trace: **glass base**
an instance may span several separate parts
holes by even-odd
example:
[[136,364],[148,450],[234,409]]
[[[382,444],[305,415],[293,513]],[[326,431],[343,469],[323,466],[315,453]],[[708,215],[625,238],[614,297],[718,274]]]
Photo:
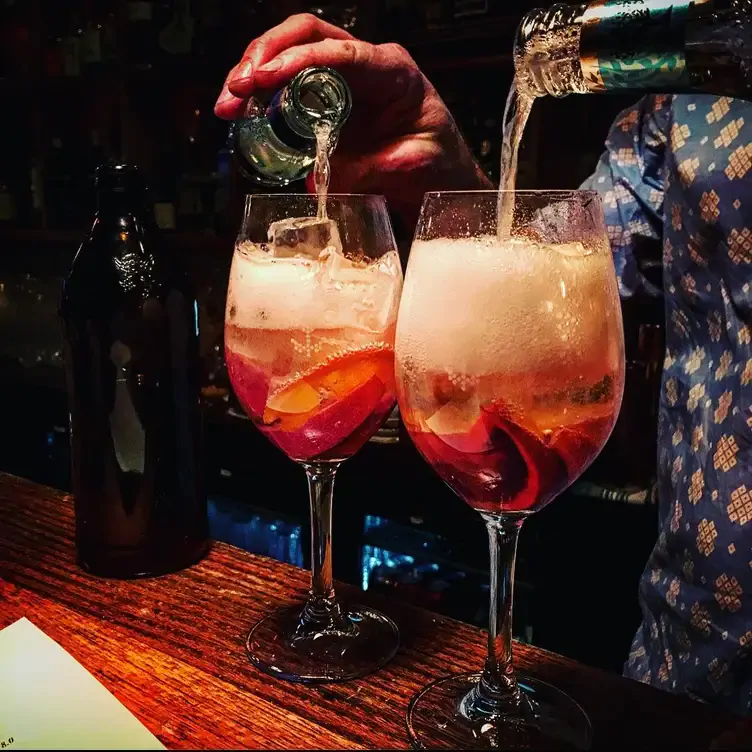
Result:
[[251,662],[263,672],[284,680],[307,683],[337,682],[362,677],[383,667],[397,652],[399,645],[399,631],[393,621],[379,612],[364,606],[343,608],[335,626],[322,627],[302,620],[300,607],[277,611],[256,624],[250,632],[246,641],[246,651]]
[[537,749],[588,750],[591,744],[592,732],[589,720],[579,705],[564,693],[549,684],[522,674],[517,675],[523,701],[519,715],[472,713],[472,705],[475,689],[481,677],[480,673],[447,676],[430,684],[412,698],[407,711],[407,729],[413,747],[417,749],[456,749],[476,750],[497,749]]

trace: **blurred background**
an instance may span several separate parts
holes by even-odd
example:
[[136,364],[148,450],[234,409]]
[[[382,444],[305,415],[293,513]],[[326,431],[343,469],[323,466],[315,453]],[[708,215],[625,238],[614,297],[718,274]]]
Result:
[[[352,0],[313,4],[302,0],[0,0],[0,415],[0,469],[68,490],[69,482],[67,411],[57,310],[61,281],[94,215],[94,169],[109,158],[138,163],[149,177],[156,221],[181,254],[200,289],[205,410],[208,427],[207,462],[213,531],[215,538],[301,566],[308,566],[307,500],[303,473],[254,431],[235,402],[224,370],[222,328],[227,277],[243,194],[254,189],[236,173],[226,147],[227,124],[215,118],[212,109],[226,75],[252,39],[295,12],[311,12],[372,42],[398,41],[408,49],[446,101],[484,170],[498,181],[502,113],[513,73],[511,54],[514,31],[524,12],[541,3],[521,0]],[[625,310],[628,363],[627,387],[621,419],[603,455],[576,487],[526,524],[520,547],[515,625],[518,638],[618,672],[639,619],[637,582],[658,530],[653,496],[657,389],[663,357],[662,308],[635,304]],[[488,579],[482,522],[438,480],[401,431],[397,440],[373,441],[341,470],[337,492],[335,577],[483,626],[486,618]],[[593,170],[612,119],[631,100],[617,97],[574,97],[536,103],[520,156],[519,187],[574,188]],[[410,235],[397,238],[406,256]]]

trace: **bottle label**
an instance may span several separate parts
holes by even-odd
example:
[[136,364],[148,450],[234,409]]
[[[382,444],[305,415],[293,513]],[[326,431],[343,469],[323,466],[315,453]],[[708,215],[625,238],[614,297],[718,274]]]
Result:
[[582,70],[586,84],[591,91],[636,90],[667,92],[681,91],[690,87],[685,54],[685,33],[687,17],[693,7],[713,0],[597,0],[590,4],[584,14],[580,50]]

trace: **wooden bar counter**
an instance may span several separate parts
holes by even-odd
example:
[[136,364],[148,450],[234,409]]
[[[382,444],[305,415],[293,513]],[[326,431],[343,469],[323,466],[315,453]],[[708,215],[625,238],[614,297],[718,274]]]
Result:
[[[96,579],[84,573],[75,563],[73,541],[73,510],[71,497],[46,487],[0,473],[0,629],[24,615],[72,654],[169,748],[221,748],[361,749],[408,748],[403,716],[410,696],[429,681],[451,672],[479,669],[484,658],[484,632],[403,604],[368,597],[342,584],[339,595],[367,601],[387,612],[400,626],[403,644],[396,658],[384,670],[363,679],[336,685],[306,686],[277,681],[254,670],[244,654],[244,640],[250,624],[271,610],[304,596],[309,573],[217,542],[206,560],[182,573],[159,578],[124,582]],[[738,719],[699,703],[673,696],[532,647],[516,646],[517,665],[569,692],[587,711],[594,725],[594,749],[709,748],[713,741],[736,725]],[[562,619],[578,618],[569,612]]]

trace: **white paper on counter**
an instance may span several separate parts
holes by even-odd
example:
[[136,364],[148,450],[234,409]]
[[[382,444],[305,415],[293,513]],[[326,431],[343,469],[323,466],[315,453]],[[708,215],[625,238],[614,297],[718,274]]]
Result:
[[166,748],[119,701],[64,649],[27,619],[23,618],[0,631],[0,752],[28,749],[113,749],[155,750]]

